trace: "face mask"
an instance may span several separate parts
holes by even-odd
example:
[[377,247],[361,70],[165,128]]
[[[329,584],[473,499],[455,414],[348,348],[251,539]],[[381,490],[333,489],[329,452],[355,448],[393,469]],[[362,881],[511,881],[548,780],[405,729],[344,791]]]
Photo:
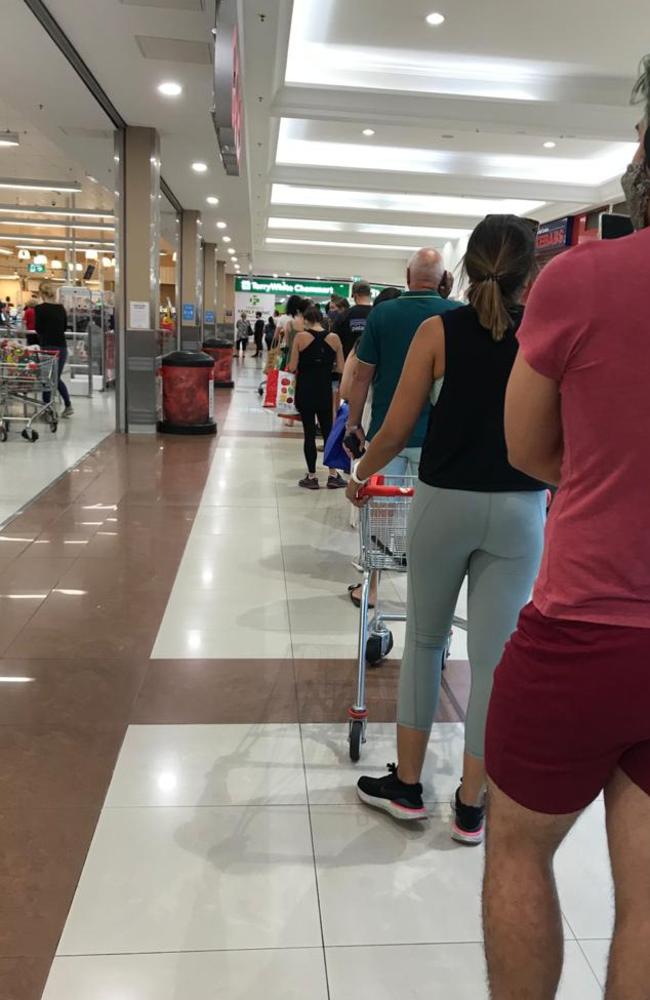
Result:
[[622,179],[622,186],[625,194],[632,223],[636,231],[648,227],[647,213],[650,202],[650,175],[644,163],[631,163]]

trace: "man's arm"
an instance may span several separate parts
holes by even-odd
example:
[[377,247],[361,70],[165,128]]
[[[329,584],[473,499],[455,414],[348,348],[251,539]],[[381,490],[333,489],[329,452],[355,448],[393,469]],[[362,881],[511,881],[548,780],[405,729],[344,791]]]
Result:
[[357,357],[351,372],[348,400],[349,411],[347,427],[350,431],[353,427],[362,444],[366,441],[361,426],[361,421],[364,408],[375,371],[375,365],[364,363]]
[[507,389],[505,407],[505,430],[509,462],[513,467],[534,478],[556,486],[560,481],[563,450],[560,392],[557,382],[536,372],[527,362],[520,351],[513,367]]

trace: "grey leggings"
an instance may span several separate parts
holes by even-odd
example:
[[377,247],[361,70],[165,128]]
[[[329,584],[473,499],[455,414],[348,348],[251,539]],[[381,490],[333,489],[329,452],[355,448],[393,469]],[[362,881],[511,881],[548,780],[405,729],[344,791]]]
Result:
[[521,608],[528,601],[541,559],[546,501],[546,492],[483,493],[433,488],[419,481],[413,503],[408,531],[408,592],[406,638],[399,683],[398,724],[427,732],[431,728],[439,697],[442,652],[446,644],[463,578],[468,575],[468,650],[472,682],[466,722],[466,750],[475,757],[483,758],[485,724],[494,671],[507,641],[514,630]]

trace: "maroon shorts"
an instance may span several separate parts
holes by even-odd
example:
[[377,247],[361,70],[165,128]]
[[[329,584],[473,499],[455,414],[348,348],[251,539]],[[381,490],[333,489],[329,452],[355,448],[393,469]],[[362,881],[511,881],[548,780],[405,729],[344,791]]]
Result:
[[517,629],[507,645],[495,676],[486,732],[486,767],[491,780],[507,795],[526,808],[542,813],[563,814],[584,809],[599,793],[618,766],[650,796],[650,629],[546,618],[530,603],[521,613]]

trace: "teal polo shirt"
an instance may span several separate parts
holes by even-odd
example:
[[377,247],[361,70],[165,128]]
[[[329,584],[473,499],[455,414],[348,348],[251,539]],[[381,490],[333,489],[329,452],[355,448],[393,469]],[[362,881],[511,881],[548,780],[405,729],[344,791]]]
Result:
[[[370,312],[356,353],[360,361],[375,366],[373,383],[372,416],[367,436],[370,440],[379,430],[386,416],[399,381],[411,343],[420,325],[429,318],[442,315],[463,305],[456,300],[443,298],[435,291],[418,290],[405,292],[398,298],[381,303]],[[428,402],[413,430],[407,447],[422,447],[426,436],[429,408]]]

